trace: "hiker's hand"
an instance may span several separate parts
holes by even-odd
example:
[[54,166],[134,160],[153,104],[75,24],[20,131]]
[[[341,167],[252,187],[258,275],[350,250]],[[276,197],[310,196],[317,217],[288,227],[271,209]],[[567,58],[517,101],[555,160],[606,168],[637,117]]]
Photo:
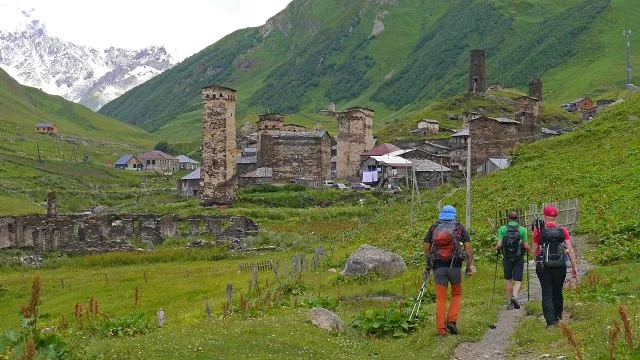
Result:
[[476,271],[476,269],[474,265],[471,265],[466,267],[466,275],[468,276],[472,276]]
[[578,274],[577,268],[573,267],[575,268],[572,268],[572,276],[573,278],[577,278]]

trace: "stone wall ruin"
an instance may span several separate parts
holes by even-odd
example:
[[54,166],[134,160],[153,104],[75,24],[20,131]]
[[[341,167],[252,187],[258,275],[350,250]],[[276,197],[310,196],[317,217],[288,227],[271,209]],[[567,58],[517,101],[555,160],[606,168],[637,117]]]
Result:
[[108,215],[90,216],[74,215],[54,217],[43,215],[12,216],[0,217],[0,250],[12,248],[28,248],[40,253],[48,251],[58,251],[67,253],[86,254],[116,251],[129,251],[137,249],[126,241],[129,239],[139,239],[144,243],[160,244],[168,237],[180,236],[189,237],[212,235],[217,239],[233,241],[257,233],[258,227],[252,220],[243,216],[215,216],[203,215],[184,217],[173,215],[153,215],[114,214]]

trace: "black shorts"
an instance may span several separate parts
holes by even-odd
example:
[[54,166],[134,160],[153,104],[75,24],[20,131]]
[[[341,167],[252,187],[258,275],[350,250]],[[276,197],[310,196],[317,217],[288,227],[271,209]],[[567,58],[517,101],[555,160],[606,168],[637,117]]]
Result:
[[511,259],[503,259],[504,279],[507,280],[522,281],[523,277],[524,267],[524,259],[521,257],[513,262]]

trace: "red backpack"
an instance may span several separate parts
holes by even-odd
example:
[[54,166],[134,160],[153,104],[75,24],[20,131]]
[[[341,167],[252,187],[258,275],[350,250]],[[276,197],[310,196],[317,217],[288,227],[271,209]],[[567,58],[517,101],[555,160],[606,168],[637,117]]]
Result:
[[452,221],[439,221],[432,231],[432,252],[436,256],[433,258],[445,262],[449,262],[455,259],[464,260],[464,255],[462,251],[462,247],[460,245],[460,239],[462,235],[462,228],[459,223]]

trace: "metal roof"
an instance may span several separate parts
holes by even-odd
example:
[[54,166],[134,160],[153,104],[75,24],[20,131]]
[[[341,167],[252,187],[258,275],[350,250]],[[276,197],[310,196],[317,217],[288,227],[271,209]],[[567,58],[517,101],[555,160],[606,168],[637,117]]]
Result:
[[439,125],[439,121],[438,120],[428,119],[423,119],[419,121],[419,123],[421,122],[434,123],[438,123]]
[[181,178],[183,180],[197,180],[201,179],[201,168],[198,168],[189,174]]
[[519,124],[519,122],[517,121],[512,119],[506,118],[500,117],[502,118],[491,118],[489,119],[493,119],[501,123],[514,123]]
[[237,160],[237,164],[250,164],[257,163],[257,157],[255,156],[252,156],[248,157],[239,157]]
[[361,154],[361,156],[380,156],[385,155],[391,153],[395,151],[401,150],[400,148],[392,144],[388,143],[383,143]]
[[38,123],[34,126],[37,127],[53,127],[56,126],[52,123]]
[[250,172],[241,175],[241,177],[246,178],[268,178],[273,176],[272,173],[272,168],[268,167],[262,167]]
[[322,138],[328,132],[324,131],[302,132],[280,131],[276,131],[271,134],[272,137],[289,137],[312,138]]
[[431,142],[427,141],[425,141],[424,144],[445,150],[451,150],[451,148],[446,146]]
[[390,166],[397,167],[408,167],[412,165],[412,162],[406,159],[396,156],[382,155],[384,156],[370,156],[370,158],[373,158],[376,162]]
[[490,158],[487,160],[491,162],[499,168],[502,169],[504,169],[510,166],[510,164],[511,160],[507,158]]
[[433,172],[437,171],[438,172],[440,171],[449,172],[453,170],[445,166],[441,166],[440,164],[430,160],[426,159],[412,159],[413,164],[416,172]]
[[465,136],[469,136],[469,129],[465,129],[463,130],[458,132],[451,135],[453,137]]
[[159,159],[172,160],[176,160],[176,158],[170,155],[158,150],[153,150],[155,151],[150,151],[138,156],[138,159]]
[[126,165],[130,159],[135,157],[136,156],[132,155],[127,154],[122,156],[116,161],[114,165]]
[[196,164],[200,163],[184,155],[180,155],[175,158],[181,163],[192,163]]

